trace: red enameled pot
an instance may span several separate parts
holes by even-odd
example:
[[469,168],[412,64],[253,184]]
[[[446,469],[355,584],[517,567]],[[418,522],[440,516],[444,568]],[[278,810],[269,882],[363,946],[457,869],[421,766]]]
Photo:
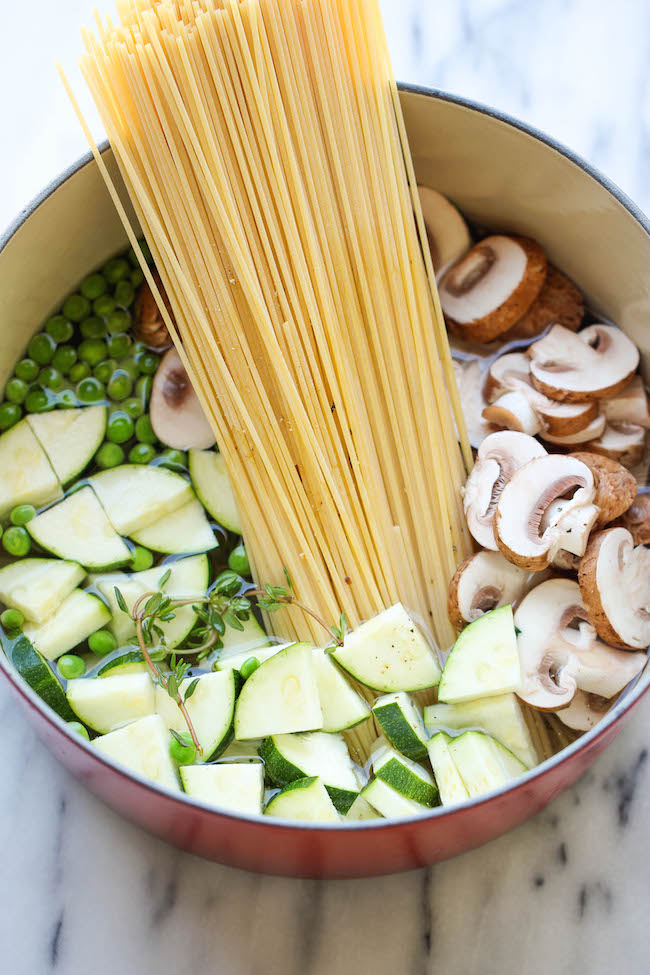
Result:
[[[354,877],[384,874],[418,867],[457,855],[500,835],[528,819],[579,778],[616,735],[650,683],[649,667],[593,731],[507,788],[449,811],[441,808],[420,819],[388,822],[374,821],[349,827],[304,825],[224,814],[114,767],[49,711],[0,654],[0,671],[37,732],[55,756],[89,789],[132,822],[187,850],[223,863],[259,872],[304,877]],[[646,381],[650,367],[650,223],[620,191],[581,160],[545,136],[512,119],[469,102],[432,91],[402,87],[402,98],[418,180],[450,196],[467,217],[479,224],[533,236],[541,242],[552,261],[578,282],[593,308],[622,326],[643,351]],[[92,158],[86,156],[59,177],[21,214],[0,241],[0,384],[4,382],[34,331],[75,282],[125,245],[127,241]],[[104,156],[118,178],[109,148]]]

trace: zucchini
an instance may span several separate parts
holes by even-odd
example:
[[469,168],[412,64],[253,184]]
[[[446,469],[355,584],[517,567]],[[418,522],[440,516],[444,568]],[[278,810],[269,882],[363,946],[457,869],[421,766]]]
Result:
[[455,764],[448,746],[452,739],[444,733],[440,732],[432,737],[428,743],[428,753],[442,804],[449,805],[464,801],[469,798],[469,793]]
[[313,661],[313,647],[299,642],[273,655],[256,669],[243,685],[235,711],[235,737],[239,740],[321,729],[323,721]]
[[89,569],[97,570],[114,568],[129,562],[131,558],[131,550],[113,528],[92,489],[87,485],[29,521],[26,527],[33,540],[42,548],[62,558],[77,562]]
[[110,615],[104,604],[97,596],[76,588],[67,596],[54,613],[44,624],[24,623],[23,633],[48,660],[55,660],[65,652],[74,648],[94,632],[104,626],[110,620]]
[[397,751],[414,761],[421,761],[427,759],[426,735],[422,721],[421,713],[409,696],[404,692],[397,692],[380,697],[373,703],[372,712],[386,737]]
[[44,451],[27,421],[24,418],[0,437],[0,470],[3,474],[0,478],[0,518],[4,517],[14,507],[20,504],[31,504],[38,508],[50,503],[62,497],[62,487]]
[[264,793],[264,773],[262,764],[234,764],[221,763],[213,765],[181,766],[180,771],[181,780],[185,792],[192,797],[209,805],[248,815],[258,815],[262,813]]
[[[231,665],[229,660],[230,656],[241,657],[241,663],[250,656],[257,656],[261,660],[258,654],[251,651],[269,647],[270,641],[264,630],[252,613],[247,621],[242,621],[243,630],[238,630],[228,624],[222,637],[222,647],[214,654],[215,669],[228,669]],[[271,652],[267,656],[271,655],[289,644],[278,644],[270,648]]]
[[[198,678],[185,678],[181,683],[179,689],[184,699],[190,685],[198,681],[192,694],[188,699],[185,705],[203,752],[198,761],[206,762],[219,756],[233,738],[233,722],[236,694],[236,684],[234,671],[223,673],[214,673],[202,675]],[[179,733],[187,732],[188,728],[184,717],[178,705],[161,685],[156,685],[154,693],[154,711],[162,716],[168,728]]]
[[352,804],[345,817],[345,821],[360,821],[376,819],[380,819],[384,817],[360,794],[359,794]]
[[526,767],[531,768],[538,764],[539,759],[519,701],[514,693],[510,693],[458,704],[448,704],[440,703],[426,707],[424,713],[425,724],[430,734],[443,730],[462,731],[472,729],[480,729],[499,741],[515,755]]
[[230,480],[222,454],[211,450],[189,449],[189,471],[193,486],[199,499],[210,515],[223,527],[236,534],[242,534],[242,526]]
[[89,481],[116,532],[124,536],[130,536],[190,502],[194,496],[190,483],[181,475],[162,467],[153,467],[134,464],[127,464],[105,470],[92,476]]
[[461,735],[448,741],[448,749],[471,799],[504,786],[517,777],[525,773],[526,768],[511,752],[498,742],[482,732],[476,731],[466,731]]
[[432,807],[438,803],[438,790],[431,775],[420,765],[401,755],[393,748],[384,745],[375,750],[372,757],[372,765],[375,778],[383,782],[405,798],[426,807]]
[[386,693],[397,691],[416,691],[436,686],[440,681],[441,669],[436,655],[417,626],[399,602],[345,635],[343,646],[336,649],[331,655],[344,669],[363,684],[373,689]]
[[461,633],[452,648],[445,664],[438,692],[439,700],[446,703],[459,703],[514,691],[519,688],[521,680],[520,665],[511,605],[507,605],[487,613],[466,627]]
[[203,507],[200,501],[195,498],[186,504],[151,524],[130,534],[134,542],[156,552],[170,554],[204,552],[216,548],[219,543],[208,521]]
[[179,791],[179,785],[176,767],[169,754],[170,736],[162,718],[158,715],[152,714],[141,718],[124,727],[95,739],[92,743],[102,754],[124,766],[129,770],[162,786],[175,791]]
[[[130,614],[135,603],[146,592],[137,581],[123,573],[118,572],[96,577],[94,583],[99,593],[108,605],[111,617],[108,627],[115,637],[119,647],[125,647],[136,634],[136,625]],[[125,614],[118,604],[115,592],[116,587],[120,591],[129,612]]]
[[286,786],[275,796],[269,802],[265,810],[265,815],[300,821],[332,823],[340,823],[341,819],[324,785],[318,777],[309,777],[292,782]]
[[262,739],[252,739],[252,740],[241,742],[234,740],[229,744],[220,757],[221,763],[226,761],[233,762],[239,761],[244,762],[251,762],[259,765],[264,768],[258,753],[258,749],[262,743]]
[[259,753],[264,762],[267,774],[276,785],[283,786],[305,777],[318,776],[324,784],[337,811],[346,814],[359,793],[359,785],[351,758],[342,735],[322,732],[303,734],[281,734],[270,736],[263,741]]
[[370,707],[350,685],[330,656],[321,649],[313,648],[316,679],[323,718],[323,732],[339,732],[356,726],[370,717]]
[[57,714],[65,721],[78,720],[75,714],[71,709],[61,685],[48,662],[33,646],[29,640],[23,635],[12,643],[5,642],[5,650],[10,661],[16,670],[37,695]]
[[68,681],[66,695],[71,708],[82,722],[101,734],[109,733],[140,718],[154,713],[154,684],[147,673],[110,676],[103,679],[82,677]]
[[11,563],[0,569],[0,600],[7,606],[19,610],[28,622],[43,623],[53,614],[67,596],[80,584],[86,572],[78,563],[55,559],[27,558]]
[[100,678],[111,676],[148,672],[148,667],[143,658],[139,650],[134,650],[119,653],[103,663],[97,672],[96,676]]
[[225,657],[219,657],[213,666],[217,672],[239,670],[246,660],[255,657],[261,664],[287,646],[291,646],[291,644],[283,645],[266,646],[249,649],[241,653],[231,654]]
[[46,454],[52,467],[60,482],[65,485],[84,471],[99,448],[104,438],[107,422],[107,408],[101,404],[82,408],[61,410],[27,415],[26,420]]

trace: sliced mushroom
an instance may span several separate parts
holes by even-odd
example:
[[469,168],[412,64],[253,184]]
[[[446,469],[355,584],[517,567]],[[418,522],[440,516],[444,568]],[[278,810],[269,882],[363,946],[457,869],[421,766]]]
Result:
[[576,334],[561,325],[554,325],[548,334],[530,346],[528,352],[531,362],[531,374],[534,385],[552,399],[573,402],[581,402],[612,397],[622,391],[636,371],[639,361],[639,351],[623,331],[613,326],[594,324]]
[[470,445],[477,449],[488,435],[497,431],[497,427],[483,419],[482,413],[487,404],[483,393],[484,379],[480,363],[476,360],[460,360],[454,359],[453,364]]
[[560,455],[548,455],[537,457],[518,469],[506,483],[497,502],[494,520],[494,536],[499,549],[507,560],[518,566],[534,571],[547,567],[561,548],[580,556],[584,552],[588,535],[598,515],[598,510],[593,503],[595,492],[594,477],[589,467],[572,457]]
[[453,263],[463,256],[471,246],[471,237],[466,222],[457,208],[444,196],[431,188],[419,186],[418,191],[431,252],[432,261],[436,275],[440,275]]
[[551,565],[558,570],[568,572],[577,572],[580,564],[580,557],[561,548],[555,555],[552,561]]
[[534,588],[522,601],[515,613],[522,678],[518,696],[537,710],[558,711],[569,705],[578,689],[609,698],[620,692],[642,669],[646,661],[645,654],[631,654],[612,648],[599,640],[582,601],[580,587],[573,579],[558,578],[549,580]]
[[529,309],[508,333],[507,339],[523,338],[532,338],[540,334],[551,324],[558,323],[575,332],[583,322],[585,308],[584,296],[573,282],[553,265],[549,263],[544,284],[538,296]]
[[635,546],[631,533],[623,528],[611,528],[594,535],[580,564],[579,577],[580,589],[591,620],[601,638],[612,645],[625,649],[646,649],[650,643],[650,550],[642,545]]
[[162,358],[154,379],[150,404],[150,419],[154,432],[161,442],[172,448],[183,450],[191,448],[206,449],[214,445],[215,437],[202,409],[201,405],[179,356],[175,349],[170,349]]
[[584,428],[576,432],[566,435],[560,436],[547,432],[543,434],[544,439],[548,442],[558,446],[570,448],[574,445],[588,443],[603,434],[606,424],[605,417],[598,413],[593,420]]
[[500,553],[491,551],[481,551],[470,556],[459,565],[450,582],[448,593],[448,612],[450,620],[457,629],[461,629],[485,613],[501,606],[517,602],[526,592],[530,575],[526,570],[519,569],[506,561]]
[[640,494],[635,499],[630,507],[616,522],[612,527],[622,527],[629,531],[633,539],[634,545],[650,545],[650,494]]
[[602,404],[602,409],[606,418],[609,423],[639,426],[650,428],[650,412],[647,393],[641,376],[635,375],[622,392]]
[[612,706],[612,701],[598,695],[577,690],[568,707],[561,710],[557,713],[558,718],[568,727],[578,731],[586,731],[591,730]]
[[539,418],[528,397],[523,391],[518,390],[503,394],[483,410],[482,415],[483,419],[507,430],[512,430],[533,436],[540,432],[542,425]]
[[439,289],[442,308],[449,325],[463,338],[472,341],[487,342],[511,328],[529,308],[541,290],[546,274],[546,258],[542,249],[536,242],[526,237],[489,236],[476,245],[442,277]]
[[588,450],[611,458],[618,461],[628,468],[633,468],[643,460],[645,450],[647,430],[643,427],[629,424],[615,423],[607,423],[603,433],[586,444]]
[[[172,342],[166,325],[148,283],[144,281],[140,287],[135,301],[133,333],[135,338],[156,351],[161,351],[171,346]],[[169,313],[173,317],[170,305],[158,272],[154,272],[154,278]]]
[[533,386],[530,371],[530,360],[524,352],[513,352],[501,356],[491,364],[487,374],[485,390],[487,399],[492,403],[508,392],[518,391],[527,397],[538,418],[539,428],[553,435],[564,436],[572,434],[587,427],[598,414],[598,405],[596,401],[589,403],[564,403],[553,400],[541,393]]
[[475,465],[467,481],[464,491],[464,508],[468,526],[473,537],[482,547],[492,551],[497,551],[493,528],[494,513],[503,488],[515,472],[534,458],[540,458],[546,455],[544,447],[535,439],[524,434],[511,431],[502,431],[488,435],[484,440],[479,449]]
[[575,452],[571,455],[586,464],[591,470],[594,477],[596,492],[594,502],[599,509],[599,514],[595,527],[600,528],[617,518],[629,509],[636,496],[637,486],[635,478],[625,467],[608,457],[588,452]]

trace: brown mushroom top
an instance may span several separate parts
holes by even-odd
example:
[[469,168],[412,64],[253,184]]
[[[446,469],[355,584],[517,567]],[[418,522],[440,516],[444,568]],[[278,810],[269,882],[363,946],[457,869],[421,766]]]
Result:
[[545,328],[554,323],[558,323],[575,332],[583,322],[585,307],[584,296],[573,282],[553,265],[549,263],[546,279],[538,296],[529,309],[507,334],[507,339],[532,338],[542,333]]
[[611,397],[620,393],[632,378],[639,364],[639,351],[632,341],[617,327],[601,324],[594,324],[576,333],[559,325],[554,325],[547,334],[529,347],[528,354],[531,360],[531,376],[535,387],[553,399],[574,402],[580,402]]
[[[147,281],[144,281],[137,294],[135,304],[135,317],[133,330],[136,340],[142,342],[150,348],[159,351],[170,347],[172,342],[166,325]],[[154,271],[154,279],[164,301],[167,310],[173,320],[171,307],[158,272]]]
[[596,528],[600,528],[617,518],[629,509],[634,500],[637,490],[636,480],[628,470],[617,462],[606,456],[581,450],[570,455],[584,463],[592,470],[596,489],[595,504],[601,509],[596,524]]
[[650,550],[641,545],[635,546],[631,534],[625,528],[609,528],[594,535],[590,540],[579,570],[580,591],[591,620],[602,640],[624,650],[646,650],[650,642]]
[[627,510],[611,527],[623,527],[629,531],[633,539],[635,545],[650,545],[650,494],[639,494]]

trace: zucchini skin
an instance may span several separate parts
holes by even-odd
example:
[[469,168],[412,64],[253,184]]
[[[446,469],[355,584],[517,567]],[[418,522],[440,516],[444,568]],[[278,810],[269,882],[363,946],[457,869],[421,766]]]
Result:
[[23,635],[15,642],[10,643],[3,639],[3,645],[6,655],[17,671],[41,699],[60,717],[66,721],[78,721],[68,702],[65,693],[54,672],[45,659],[32,645],[30,641]]

